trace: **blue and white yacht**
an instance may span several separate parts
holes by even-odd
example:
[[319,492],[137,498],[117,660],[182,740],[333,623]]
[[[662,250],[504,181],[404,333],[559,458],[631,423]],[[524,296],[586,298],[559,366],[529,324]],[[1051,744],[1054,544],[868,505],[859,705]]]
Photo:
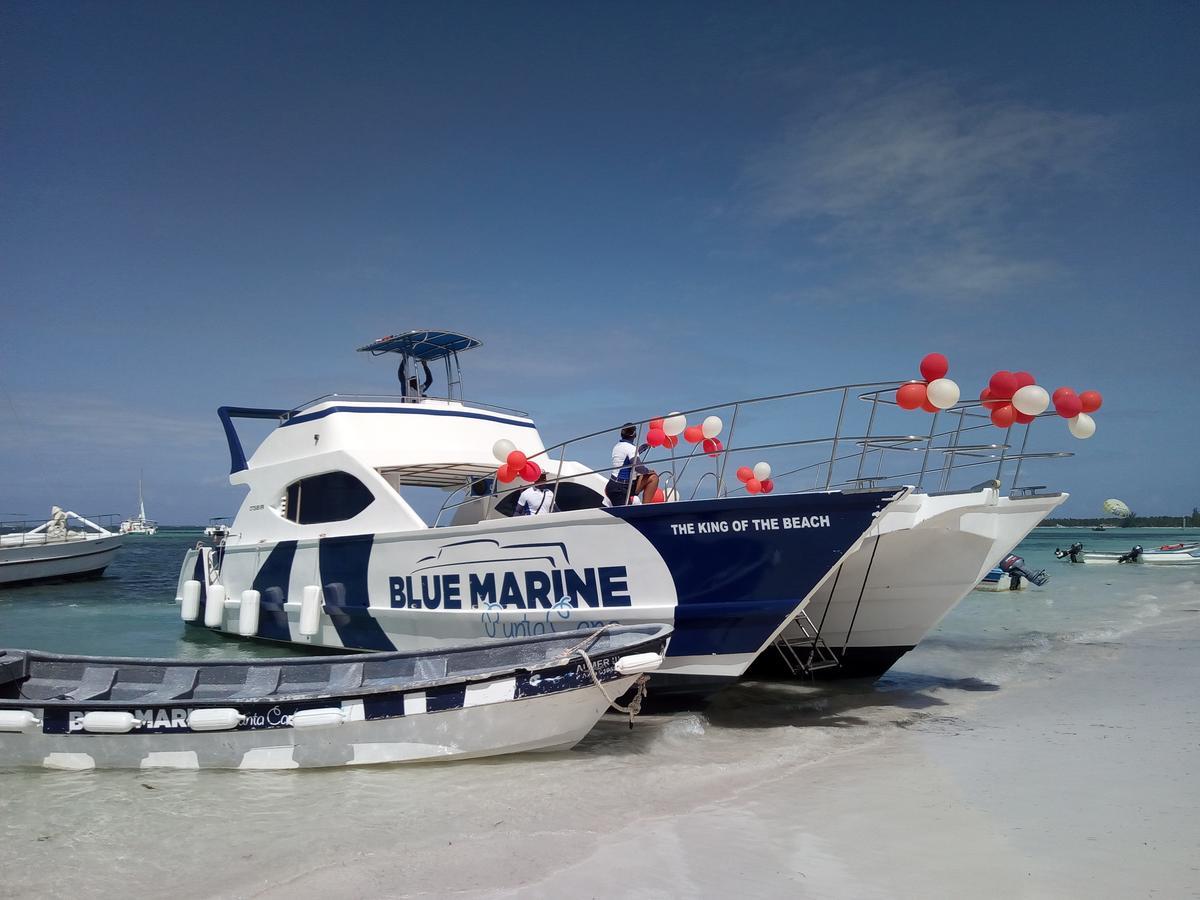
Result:
[[[400,357],[404,397],[327,395],[293,409],[222,407],[219,411],[231,455],[231,483],[248,491],[222,545],[189,551],[177,587],[185,621],[242,636],[331,648],[422,651],[475,640],[591,629],[603,624],[666,623],[675,626],[662,676],[689,690],[735,680],[803,609],[809,598],[885,511],[909,492],[901,487],[683,499],[673,487],[666,502],[612,507],[604,498],[605,471],[547,452],[533,419],[523,413],[463,400],[459,357],[480,343],[459,333],[426,330],[382,338],[359,350]],[[513,518],[514,487],[496,483],[494,447],[505,440],[539,463],[554,484],[557,513]],[[421,517],[407,496],[432,487],[462,501],[446,502],[433,522]],[[248,458],[234,422],[245,419],[269,419],[276,425]],[[438,398],[406,378],[431,364],[444,370],[446,391]]]

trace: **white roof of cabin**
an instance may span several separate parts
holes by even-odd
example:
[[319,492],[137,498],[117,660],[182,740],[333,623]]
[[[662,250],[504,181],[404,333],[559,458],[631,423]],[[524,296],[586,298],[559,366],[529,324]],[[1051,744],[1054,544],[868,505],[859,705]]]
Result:
[[[409,470],[424,483],[444,484],[467,475],[490,474],[499,464],[491,451],[496,441],[505,437],[526,454],[535,454],[545,449],[534,422],[526,416],[442,399],[351,399],[330,396],[300,409],[267,436],[248,461],[249,470],[337,451],[348,453],[364,465],[377,470]],[[419,482],[404,476],[409,483]]]

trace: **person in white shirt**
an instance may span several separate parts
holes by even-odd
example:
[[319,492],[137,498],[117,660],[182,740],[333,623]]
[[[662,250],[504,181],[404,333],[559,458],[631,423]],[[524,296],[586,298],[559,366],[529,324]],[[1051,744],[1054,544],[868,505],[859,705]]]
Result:
[[658,474],[638,461],[639,454],[644,453],[649,449],[649,445],[644,443],[639,447],[633,443],[637,435],[637,427],[629,422],[620,430],[620,439],[612,450],[612,470],[604,492],[614,507],[636,502],[638,497],[644,503],[651,503],[659,484]]
[[549,514],[554,511],[554,492],[546,485],[547,479],[545,472],[538,476],[536,481],[522,492],[519,496],[515,512],[516,516]]

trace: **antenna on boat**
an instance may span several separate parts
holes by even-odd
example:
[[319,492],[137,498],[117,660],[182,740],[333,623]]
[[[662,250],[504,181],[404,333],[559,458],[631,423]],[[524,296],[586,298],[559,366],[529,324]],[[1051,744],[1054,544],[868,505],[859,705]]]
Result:
[[459,354],[482,345],[479,340],[455,332],[431,330],[415,330],[380,338],[367,345],[357,348],[358,352],[369,352],[373,357],[395,352],[402,357],[401,370],[410,375],[414,373],[416,363],[427,364],[443,359],[445,366],[446,399],[463,402],[463,386]]

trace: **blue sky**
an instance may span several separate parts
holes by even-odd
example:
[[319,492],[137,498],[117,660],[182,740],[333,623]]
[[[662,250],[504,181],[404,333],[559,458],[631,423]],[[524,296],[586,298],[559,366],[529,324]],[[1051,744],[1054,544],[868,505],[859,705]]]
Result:
[[995,368],[1030,369],[1045,386],[1097,387],[1107,398],[1093,440],[1058,442],[1080,456],[1046,470],[1046,483],[1075,493],[1065,513],[1096,515],[1105,496],[1120,496],[1142,513],[1186,512],[1200,502],[1197,358],[1200,255],[1199,8],[1193,4],[199,4],[9,3],[0,8],[0,451],[0,513],[40,514],[54,502],[80,511],[131,511],[143,468],[149,512],[164,522],[196,522],[237,508],[215,409],[221,403],[288,407],[328,391],[391,391],[392,368],[351,351],[374,336],[420,326],[460,329],[486,341],[467,367],[469,396],[532,410],[550,441],[639,413],[831,383],[912,377],[924,352],[945,351],[963,388],[976,391]]

